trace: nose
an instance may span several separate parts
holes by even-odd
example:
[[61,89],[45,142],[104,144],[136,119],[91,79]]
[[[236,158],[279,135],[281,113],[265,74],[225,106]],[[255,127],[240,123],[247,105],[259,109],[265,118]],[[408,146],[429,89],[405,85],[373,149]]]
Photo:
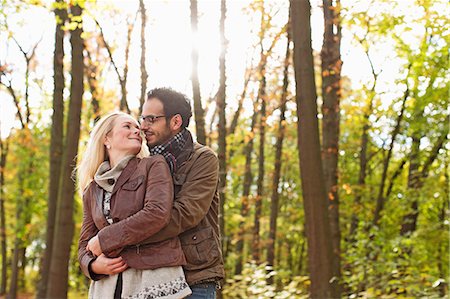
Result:
[[140,130],[144,132],[148,129],[148,126],[146,122],[144,121],[140,123]]

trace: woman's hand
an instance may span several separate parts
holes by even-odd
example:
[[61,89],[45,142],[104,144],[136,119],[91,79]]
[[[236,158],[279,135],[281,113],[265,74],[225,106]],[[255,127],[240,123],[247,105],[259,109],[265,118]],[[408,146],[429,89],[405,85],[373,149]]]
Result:
[[125,262],[120,256],[116,258],[109,258],[107,257],[103,254],[101,254],[92,262],[90,266],[92,271],[97,274],[102,274],[111,275],[120,273],[124,271],[128,268],[128,266]]
[[96,236],[90,239],[86,247],[87,252],[88,251],[91,251],[95,256],[99,256],[103,253],[99,242],[98,235],[96,235]]

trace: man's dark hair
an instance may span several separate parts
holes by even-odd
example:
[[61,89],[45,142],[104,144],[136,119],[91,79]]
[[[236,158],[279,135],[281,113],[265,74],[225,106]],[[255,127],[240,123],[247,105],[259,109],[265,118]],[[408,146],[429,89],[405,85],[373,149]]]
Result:
[[191,107],[189,98],[185,95],[170,88],[157,88],[150,90],[147,94],[147,101],[155,98],[161,101],[163,105],[164,109],[164,114],[166,115],[166,119],[169,120],[173,116],[177,114],[181,115],[183,121],[181,126],[184,128],[188,126],[192,115]]

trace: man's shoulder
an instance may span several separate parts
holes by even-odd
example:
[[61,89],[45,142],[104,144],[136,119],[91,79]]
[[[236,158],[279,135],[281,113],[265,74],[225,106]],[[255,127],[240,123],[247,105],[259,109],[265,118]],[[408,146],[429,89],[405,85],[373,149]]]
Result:
[[218,162],[218,158],[216,153],[212,149],[207,146],[194,142],[193,146],[192,151],[188,159],[182,164],[180,168],[177,172],[180,173],[191,173],[191,170],[195,169],[198,170],[207,168],[211,167],[211,170],[217,168]]
[[201,156],[205,158],[208,157],[213,158],[211,157],[215,157],[217,160],[217,154],[209,147],[195,142],[194,144],[192,157],[190,158],[194,157],[197,158]]

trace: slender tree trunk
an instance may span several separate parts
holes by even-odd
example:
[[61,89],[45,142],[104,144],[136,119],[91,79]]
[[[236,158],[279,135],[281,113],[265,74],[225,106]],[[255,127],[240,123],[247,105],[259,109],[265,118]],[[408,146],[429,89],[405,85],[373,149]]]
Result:
[[24,217],[25,202],[24,197],[25,183],[24,172],[20,171],[18,176],[19,194],[17,198],[16,205],[16,221],[17,221],[15,230],[16,234],[14,243],[14,247],[11,268],[11,274],[9,290],[7,297],[9,299],[13,299],[17,298],[19,276],[20,266],[19,268],[20,256],[20,252],[24,245],[23,243]]
[[[63,130],[64,108],[63,94],[64,88],[64,67],[63,63],[64,57],[64,32],[63,28],[68,12],[64,9],[56,9],[55,12],[57,19],[55,35],[55,47],[53,60],[54,76],[53,109],[51,133],[50,149],[49,153],[50,157],[49,184],[48,198],[47,205],[48,205],[46,231],[46,245],[40,267],[40,271],[41,275],[37,291],[36,298],[41,299],[46,297],[50,265],[53,247],[54,230],[56,217],[56,209],[58,197],[63,149]],[[58,0],[57,3],[62,3],[62,0]]]
[[[423,187],[424,181],[429,176],[429,169],[434,161],[447,138],[448,130],[448,125],[434,145],[427,160],[424,164],[421,171],[419,171],[419,154],[420,138],[413,137],[413,146],[410,158],[410,169],[408,179],[408,190],[410,188],[413,199],[410,210],[403,218],[402,226],[400,231],[401,235],[408,235],[414,232],[417,226],[417,220],[419,212],[418,207],[419,203],[417,197],[420,189]],[[448,117],[446,121],[448,122]]]
[[[244,101],[246,96],[248,84],[250,80],[250,71],[248,71],[243,90],[241,95],[239,99],[238,106],[235,113],[234,113],[232,121],[230,126],[228,129],[228,136],[234,136],[235,131],[237,126],[239,117],[241,113]],[[236,145],[230,147],[228,154],[228,159],[231,160],[234,155],[235,151],[237,147]],[[232,142],[232,143],[236,143],[234,137]],[[240,142],[243,143],[243,141]]]
[[351,218],[351,222],[349,236],[349,240],[355,240],[354,235],[358,226],[359,220],[358,214],[361,206],[362,190],[365,185],[367,173],[367,165],[368,161],[367,154],[369,142],[369,128],[370,130],[369,118],[371,114],[373,106],[373,98],[370,98],[368,108],[364,115],[364,123],[361,138],[360,148],[359,155],[359,168],[358,185],[358,189],[355,193],[354,205],[357,209],[357,212],[353,212]]
[[[442,205],[439,211],[439,218],[440,228],[442,232],[446,231],[446,217],[447,211],[450,211],[450,202],[447,200],[450,196],[450,191],[449,187],[450,177],[448,170],[449,170],[448,165],[448,159],[446,162],[444,174],[445,178],[444,197]],[[445,273],[444,266],[444,261],[443,256],[448,256],[449,252],[445,252],[444,245],[442,243],[438,245],[437,258],[436,256],[437,265],[439,273],[439,277],[444,279],[449,275]],[[439,292],[441,297],[444,298],[447,293],[448,285],[448,280],[447,280],[439,285]]]
[[[91,99],[92,111],[93,116],[92,117],[95,124],[100,118],[100,105],[99,100],[100,96],[98,87],[99,85],[98,81],[99,69],[98,63],[92,59],[91,50],[86,40],[84,46],[86,53],[85,74],[91,95]],[[97,46],[97,51],[96,56],[98,57],[100,53]]]
[[[361,142],[359,156],[359,168],[358,185],[358,189],[355,193],[354,205],[356,208],[351,217],[351,221],[349,235],[348,240],[352,242],[355,241],[354,235],[358,226],[359,220],[358,214],[362,209],[362,191],[365,186],[367,173],[367,166],[369,158],[367,156],[369,141],[370,117],[372,113],[375,97],[375,90],[377,83],[379,72],[376,72],[371,58],[367,46],[364,46],[364,41],[360,41],[365,49],[365,54],[370,65],[373,79],[373,83],[369,92],[369,101],[367,107],[364,112],[363,119],[363,128],[361,138]],[[370,33],[369,28],[365,35],[367,36]]]
[[19,271],[19,266],[18,264],[20,252],[21,240],[18,238],[15,239],[13,255],[12,259],[11,272],[10,285],[7,297],[7,299],[16,299],[17,297],[17,290]]
[[397,118],[396,125],[393,130],[391,137],[390,145],[385,159],[383,165],[383,171],[378,194],[377,198],[377,202],[372,223],[373,225],[378,226],[379,221],[381,217],[381,211],[383,210],[386,198],[387,198],[384,194],[384,186],[386,181],[388,168],[389,166],[390,160],[392,156],[395,140],[399,132],[400,132],[401,122],[402,121],[407,99],[409,95],[409,89],[407,88],[403,98],[401,110]]
[[[270,207],[270,219],[269,236],[267,244],[267,264],[273,267],[275,258],[275,244],[276,240],[277,224],[279,205],[279,193],[278,188],[281,175],[282,157],[282,150],[285,133],[285,117],[287,98],[287,90],[289,81],[289,77],[290,51],[289,47],[291,40],[289,29],[286,34],[288,37],[284,64],[283,81],[283,87],[280,102],[280,117],[278,125],[277,138],[275,148],[275,164],[273,177]],[[268,281],[269,285],[273,283],[273,278],[271,277]]]
[[[255,262],[259,264],[260,258],[260,219],[262,212],[262,198],[264,190],[265,160],[265,154],[264,150],[265,142],[266,110],[266,102],[267,98],[266,93],[266,80],[265,67],[260,68],[260,82],[257,101],[260,102],[259,135],[259,145],[258,168],[257,189],[257,193],[255,199],[255,204],[254,225],[253,229],[252,252],[252,257]],[[263,45],[261,40],[260,46],[261,48],[261,61],[264,61],[264,66],[265,66],[265,58]],[[261,13],[261,24],[264,24],[264,13]],[[264,12],[264,8],[262,8],[263,12]]]
[[2,264],[0,290],[0,295],[4,295],[6,293],[7,275],[7,252],[6,237],[5,208],[4,185],[5,181],[4,179],[5,169],[9,147],[9,139],[3,140],[0,137],[0,236],[1,252]]
[[129,53],[131,42],[131,35],[133,30],[134,24],[135,23],[131,24],[128,24],[127,29],[127,39],[125,51],[125,65],[123,71],[123,75],[120,79],[121,90],[122,96],[120,103],[120,110],[125,111],[130,114],[130,110],[128,105],[127,96],[127,90],[126,88],[128,76],[128,72],[129,66],[128,67],[129,59]]
[[[252,252],[252,257],[255,262],[258,263],[260,262],[260,220],[262,212],[262,201],[264,192],[265,160],[265,156],[264,149],[265,143],[266,107],[265,92],[263,92],[263,96],[261,99],[260,120],[259,129],[259,142],[258,170],[257,189],[257,193],[255,199],[255,204],[254,225],[253,229]],[[265,78],[262,80],[265,81]]]
[[256,124],[257,118],[257,109],[255,104],[254,107],[254,113],[252,117],[250,131],[248,135],[248,140],[244,149],[245,161],[245,167],[243,183],[243,193],[241,199],[241,220],[239,224],[238,236],[238,240],[236,246],[236,252],[237,258],[235,264],[235,275],[239,275],[242,271],[243,259],[243,248],[244,244],[245,224],[245,219],[247,218],[250,207],[249,204],[249,198],[250,190],[253,178],[251,167],[252,161],[252,156],[254,140],[254,132]]
[[[72,60],[72,77],[67,127],[66,146],[61,175],[61,185],[58,204],[55,236],[53,244],[53,252],[49,276],[47,298],[67,298],[68,282],[68,266],[74,230],[73,215],[73,204],[75,189],[75,185],[72,179],[72,173],[76,165],[78,146],[80,131],[80,121],[83,92],[83,53],[82,24],[80,19],[80,24],[75,30],[71,32]],[[72,7],[72,14],[75,16],[81,16],[83,10],[77,5]]]
[[[419,157],[420,149],[420,141],[421,137],[416,134],[412,136],[412,140],[411,151],[409,158],[409,164],[408,179],[407,188],[410,190],[417,189],[417,186],[419,178],[419,170],[420,162]],[[401,229],[401,235],[405,235],[408,232],[412,232],[415,228],[413,221],[415,215],[411,213],[404,217]],[[413,198],[412,203],[413,211],[415,211],[417,207],[417,201]],[[411,193],[411,196],[415,196],[415,194]]]
[[[341,248],[340,244],[341,238],[339,219],[338,173],[339,141],[340,111],[341,85],[341,68],[342,62],[340,58],[341,24],[340,26],[340,1],[337,0],[333,6],[333,1],[329,0],[323,0],[324,22],[324,39],[321,53],[322,65],[322,94],[323,100],[322,111],[323,115],[322,130],[323,145],[322,150],[322,154],[326,192],[328,200],[328,209],[333,250],[333,277],[338,280],[340,286],[341,278]],[[334,295],[340,298],[340,287]]]
[[[134,23],[127,23],[127,38],[125,52],[125,60],[124,64],[123,75],[121,75],[117,65],[113,57],[111,48],[108,43],[107,43],[103,33],[103,29],[97,20],[95,20],[97,25],[100,30],[100,35],[104,45],[109,55],[110,59],[118,78],[120,85],[121,91],[120,110],[130,113],[130,111],[127,100],[127,92],[126,88],[127,82],[128,69],[129,51],[131,43],[131,34],[134,27]],[[137,18],[137,13],[136,16]]]
[[142,113],[142,107],[146,99],[146,95],[148,75],[146,68],[146,40],[145,36],[146,26],[146,10],[145,5],[143,0],[138,1],[140,5],[141,25],[141,59],[140,63],[141,75],[141,89],[140,100],[139,115],[143,114]]
[[[247,70],[243,90],[238,102],[238,106],[235,113],[234,114],[230,126],[228,130],[228,135],[232,135],[234,134],[237,127],[238,122],[241,111],[242,111],[243,103],[245,99],[247,92],[248,83],[249,83],[251,76],[251,71]],[[230,159],[232,155],[230,149]]]
[[406,164],[407,160],[405,159],[403,159],[398,166],[396,170],[393,174],[390,180],[389,179],[389,183],[385,196],[385,198],[389,198],[390,195],[392,191],[394,183],[396,179],[401,173],[405,164]]
[[320,145],[317,112],[317,99],[311,41],[310,12],[311,7],[309,1],[301,1],[291,0],[291,16],[294,47],[294,61],[296,85],[296,92],[298,127],[298,142],[302,189],[303,193],[308,245],[308,257],[311,282],[311,298],[332,298],[337,297],[334,290],[336,282],[331,281],[333,274],[332,262],[333,260],[330,228],[328,218],[328,207],[320,150]]
[[[18,284],[18,289],[22,289],[23,290],[25,286],[25,279],[26,281],[25,273],[25,269],[27,264],[26,251],[26,247],[21,247],[19,253],[19,261],[20,267],[19,271]],[[29,224],[29,220],[26,224],[27,225]],[[26,237],[28,240],[27,236]]]
[[304,254],[306,242],[304,239],[299,246],[300,247],[299,256],[299,261],[297,270],[298,275],[302,275],[304,262]]
[[198,52],[198,40],[196,37],[198,33],[198,19],[197,0],[190,0],[191,22],[191,30],[193,35],[191,53],[192,67],[191,78],[193,95],[193,99],[195,120],[197,141],[205,146],[206,142],[205,123],[204,116],[204,112],[201,101],[201,96],[198,75],[198,61],[199,57]]
[[224,207],[226,200],[226,192],[225,194],[227,169],[226,160],[226,147],[227,149],[226,140],[227,131],[226,122],[226,67],[225,60],[226,62],[227,41],[225,35],[226,2],[226,0],[221,0],[220,37],[221,35],[221,50],[219,62],[220,78],[220,82],[219,91],[217,97],[218,117],[219,115],[218,128],[218,147],[219,169],[219,194],[221,201],[220,205],[219,224],[221,233],[222,243],[224,243],[225,230],[224,219]]

